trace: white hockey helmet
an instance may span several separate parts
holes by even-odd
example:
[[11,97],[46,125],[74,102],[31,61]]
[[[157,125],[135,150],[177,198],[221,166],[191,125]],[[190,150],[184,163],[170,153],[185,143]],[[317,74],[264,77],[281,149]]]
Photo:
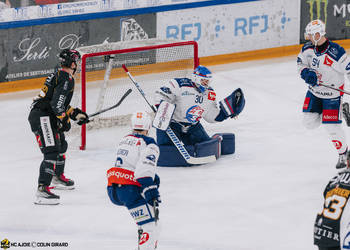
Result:
[[131,123],[132,129],[139,130],[150,130],[152,123],[152,121],[150,115],[145,111],[137,111],[133,113],[131,119]]
[[210,86],[212,75],[211,71],[207,68],[203,66],[199,65],[199,66],[195,68],[193,73],[192,76],[192,81],[196,86],[201,93],[206,92],[204,91],[210,87]]
[[[311,36],[315,42],[317,45],[317,43],[321,38],[321,37],[325,36],[326,33],[325,28],[326,30],[325,25],[321,20],[317,19],[312,21],[306,26],[304,35],[306,40],[308,40],[308,37]],[[319,39],[317,39],[316,41],[315,36],[318,32],[320,36]]]

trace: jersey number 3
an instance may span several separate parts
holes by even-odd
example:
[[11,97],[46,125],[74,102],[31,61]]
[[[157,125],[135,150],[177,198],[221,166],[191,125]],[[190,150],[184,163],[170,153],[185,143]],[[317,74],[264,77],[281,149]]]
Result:
[[325,217],[333,220],[337,220],[339,219],[341,215],[345,204],[347,199],[344,197],[337,195],[332,195],[325,200],[324,206],[325,206],[322,212],[324,216]]

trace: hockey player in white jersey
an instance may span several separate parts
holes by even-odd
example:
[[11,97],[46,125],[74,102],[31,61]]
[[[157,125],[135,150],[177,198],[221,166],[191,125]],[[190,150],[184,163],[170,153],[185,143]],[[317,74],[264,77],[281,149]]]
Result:
[[330,136],[331,140],[339,154],[339,158],[335,168],[343,168],[349,165],[349,152],[345,134],[342,127],[342,122],[341,109],[343,92],[338,91],[327,87],[327,86],[340,89],[344,89],[345,79],[345,75],[350,74],[350,59],[346,54],[345,50],[339,45],[328,40],[325,36],[325,24],[320,20],[313,20],[305,27],[305,39],[310,41],[303,46],[297,58],[298,70],[301,77],[308,85],[308,89],[303,107],[303,123],[306,128],[312,129],[318,127],[322,123]]
[[[171,80],[160,88],[156,93],[156,106],[158,106],[158,112],[164,112],[163,105],[168,103],[175,106],[175,109],[170,122],[170,127],[185,145],[193,145],[210,139],[200,122],[201,118],[210,123],[220,122],[226,119],[235,117],[241,113],[245,105],[245,99],[242,91],[239,87],[230,95],[222,100],[218,104],[216,100],[216,93],[210,85],[212,78],[212,74],[210,70],[203,66],[198,66],[194,71],[191,78],[176,78]],[[159,146],[164,145],[172,145],[171,141],[164,129],[157,129],[157,142]]]
[[158,218],[158,203],[160,203],[160,196],[158,191],[160,180],[158,176],[155,172],[159,155],[159,149],[154,139],[147,136],[152,123],[150,116],[145,111],[138,111],[133,114],[131,120],[133,132],[125,137],[118,144],[115,166],[111,168],[107,171],[108,185],[107,189],[110,200],[115,204],[119,206],[125,206],[129,210],[130,214],[135,221],[139,228],[138,233],[138,249],[145,250],[156,249],[158,240],[158,228],[157,224]]

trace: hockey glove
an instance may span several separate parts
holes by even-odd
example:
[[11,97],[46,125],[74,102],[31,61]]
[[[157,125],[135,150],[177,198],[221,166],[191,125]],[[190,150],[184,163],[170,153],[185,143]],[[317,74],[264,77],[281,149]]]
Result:
[[143,195],[148,204],[150,204],[152,207],[153,205],[155,200],[158,204],[159,203],[161,202],[160,197],[157,186],[151,177],[143,177],[136,180],[142,185],[142,186],[143,191],[142,192]]
[[70,130],[71,129],[71,125],[69,116],[64,113],[64,115],[58,116],[57,117],[57,124],[58,130],[62,132],[66,132]]
[[70,114],[70,118],[75,121],[79,120],[78,121],[77,124],[80,125],[84,124],[89,122],[89,118],[87,114],[80,109],[78,108],[74,108],[72,112]]
[[154,184],[158,186],[156,187],[159,188],[160,184],[160,177],[156,174],[155,173]]
[[317,83],[318,80],[316,72],[307,68],[304,68],[301,73],[301,78],[305,80],[306,83],[314,87],[315,85],[316,87]]
[[223,112],[226,118],[228,117],[232,118],[236,116],[241,113],[245,105],[245,100],[244,95],[241,89],[239,88],[238,88],[230,95],[219,102],[221,111]]

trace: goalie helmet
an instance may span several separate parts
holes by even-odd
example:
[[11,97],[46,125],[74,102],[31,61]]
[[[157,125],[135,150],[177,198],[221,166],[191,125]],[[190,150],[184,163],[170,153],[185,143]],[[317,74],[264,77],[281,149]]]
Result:
[[59,55],[60,60],[61,64],[61,66],[64,66],[70,68],[73,62],[75,62],[78,66],[78,62],[81,58],[80,54],[77,50],[69,49],[63,49]]
[[205,92],[209,87],[211,82],[212,74],[210,70],[203,66],[199,65],[194,71],[192,75],[192,81],[201,93]]
[[[325,31],[325,24],[320,20],[313,20],[306,26],[304,35],[306,40],[308,40],[308,37],[311,36],[315,42],[317,45],[317,43],[321,38],[321,37],[325,36],[326,32]],[[317,39],[316,41],[315,36],[318,32],[320,35],[319,39]]]
[[152,122],[150,115],[145,111],[137,111],[133,113],[131,119],[131,123],[132,129],[139,130],[150,130]]

